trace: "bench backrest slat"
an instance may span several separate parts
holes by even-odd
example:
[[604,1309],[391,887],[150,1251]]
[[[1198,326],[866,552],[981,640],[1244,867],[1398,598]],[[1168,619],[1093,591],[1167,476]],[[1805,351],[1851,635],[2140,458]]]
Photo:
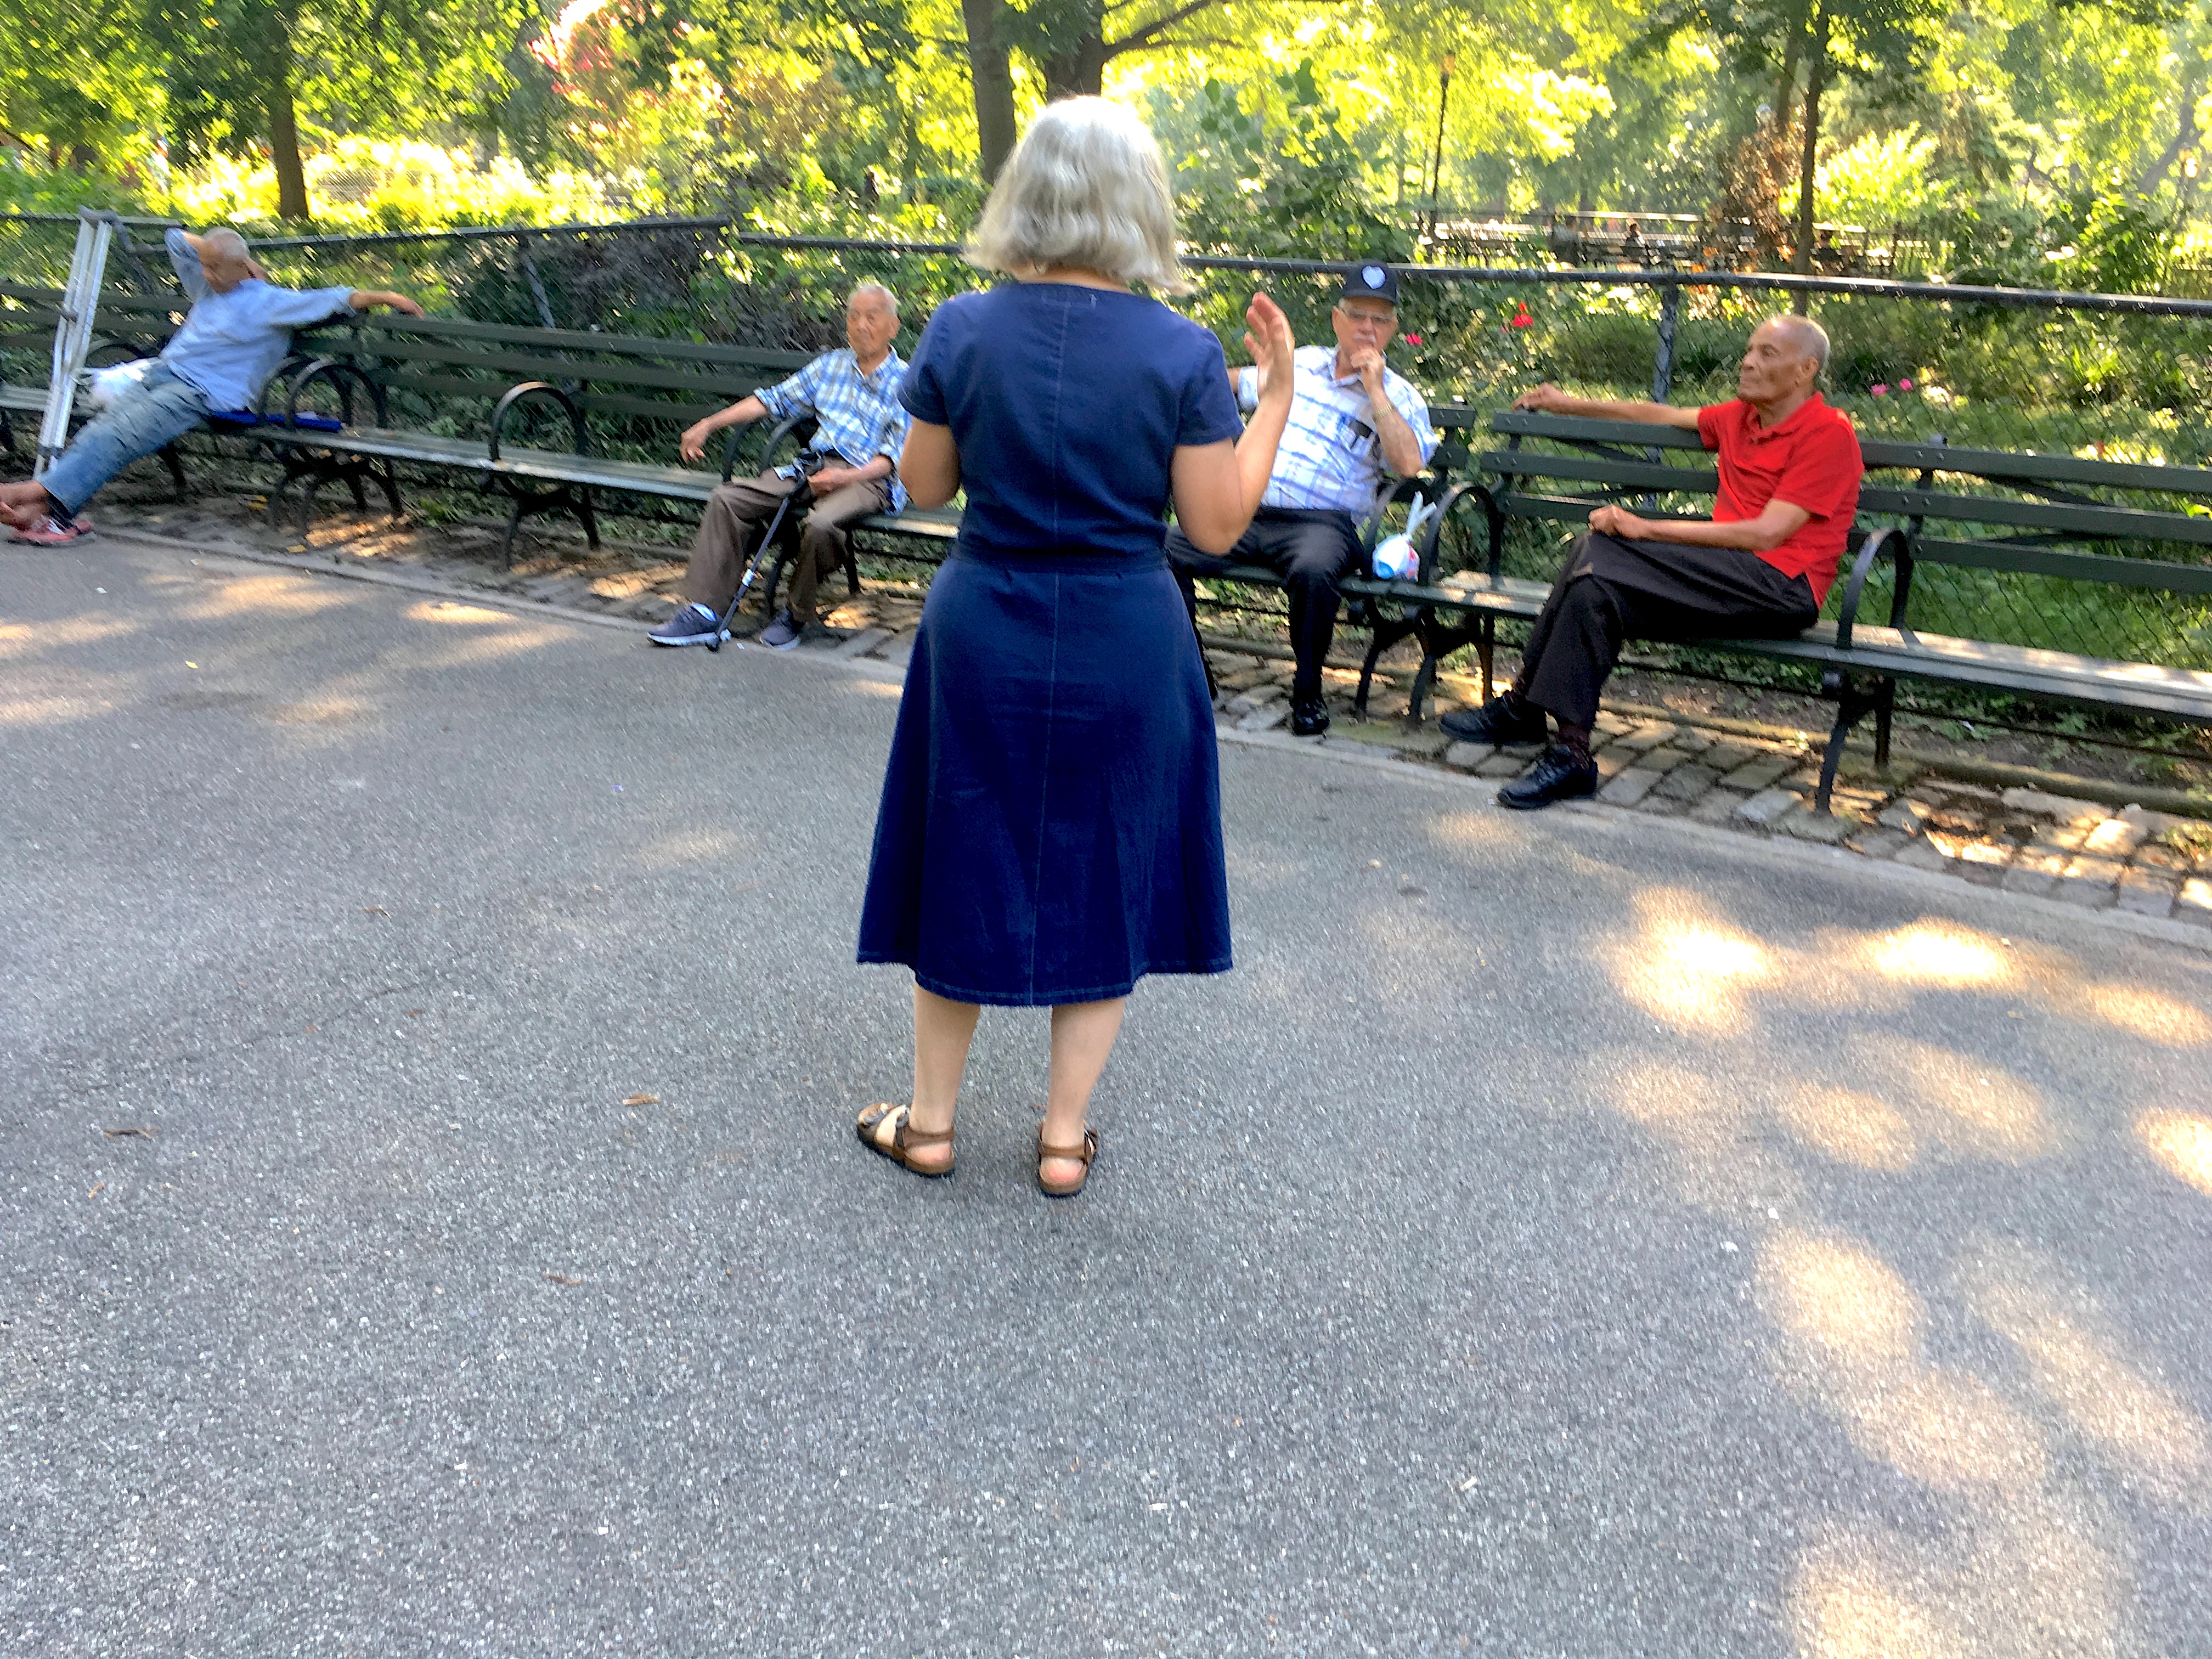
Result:
[[1920,538],[1914,540],[1914,556],[1933,563],[2107,584],[2172,593],[2212,595],[2212,565],[2196,566],[2116,555],[2084,553],[2031,544]]
[[419,342],[389,340],[325,353],[361,363],[364,359],[386,362],[419,362],[435,368],[480,371],[500,378],[497,386],[487,386],[483,395],[495,396],[519,379],[662,388],[720,397],[725,404],[759,387],[762,378],[738,374],[711,375],[675,368],[650,368],[629,363],[537,356],[508,350],[455,350]]
[[1695,430],[1630,422],[1613,422],[1529,411],[1504,410],[1492,416],[1492,430],[1503,434],[1553,438],[1567,441],[1605,443],[1636,449],[1650,448],[1703,450],[1704,446]]
[[1712,468],[1691,465],[1673,466],[1643,461],[1632,462],[1585,454],[1559,454],[1523,450],[1486,453],[1479,459],[1481,470],[1505,476],[1583,480],[1633,489],[1672,490],[1712,493],[1717,490],[1718,475]]
[[577,350],[610,356],[689,361],[726,367],[744,373],[780,373],[785,376],[811,361],[816,353],[646,337],[486,324],[444,317],[408,318],[378,317],[343,325],[367,338],[416,337],[562,350]]

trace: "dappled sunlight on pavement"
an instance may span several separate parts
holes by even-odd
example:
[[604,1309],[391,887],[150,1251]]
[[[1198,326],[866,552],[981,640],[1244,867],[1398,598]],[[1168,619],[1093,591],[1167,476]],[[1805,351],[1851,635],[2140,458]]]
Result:
[[[1923,1538],[1845,1508],[1798,1559],[1788,1600],[1800,1659],[2001,1659],[2118,1653],[2130,1645],[2136,1530],[2158,1509],[2212,1513],[2212,1428],[2081,1275],[2049,1251],[2006,1236],[2004,1213],[1978,1206],[1943,1247],[1893,1258],[1864,1231],[1930,1181],[1983,1182],[1977,1171],[2020,1170],[2040,1208],[2087,1164],[2108,1167],[2142,1149],[2180,1182],[2212,1194],[2212,1119],[2172,1109],[2128,1110],[2121,1067],[2102,1101],[2054,1090],[2036,1055],[2085,1024],[2149,1056],[2204,1046],[2212,1024],[2186,1000],[2089,969],[2075,953],[1934,915],[1876,933],[1826,927],[1802,944],[1753,936],[1713,897],[1668,887],[1633,892],[1629,919],[1600,949],[1624,1009],[1660,1020],[1675,1039],[1673,1061],[1597,1062],[1592,1094],[1644,1133],[1674,1191],[1718,1217],[1751,1217],[1758,1301],[1773,1332],[1772,1376],[1869,1462],[1890,1471],[1936,1507]],[[1964,1049],[1893,1030],[1919,998],[1966,999],[1984,1040]],[[1847,1077],[1797,1078],[1771,1045],[1847,1058]],[[1735,1079],[1765,1069],[1774,1076],[1768,1109],[1751,1109]],[[2131,1502],[2091,1496],[2082,1486],[2085,1459]],[[1821,1168],[1850,1173],[1854,1186],[1832,1188]],[[1808,1051],[1805,1020],[1825,1021]]]
[[2212,1197],[2212,1117],[2169,1110],[2148,1112],[2136,1123],[2137,1133],[2159,1164],[2176,1177]]
[[[191,563],[188,550],[45,560],[0,634],[0,731],[33,788],[0,793],[3,1115],[0,1387],[0,1480],[27,1494],[16,1589],[64,1610],[137,1596],[175,1620],[360,1584],[365,1630],[406,1603],[489,1649],[508,1630],[562,1651],[580,1583],[626,1633],[656,1607],[702,1651],[1013,1651],[976,1635],[1019,1614],[1026,1653],[1546,1655],[1559,1659],[2184,1659],[2212,1531],[2212,960],[2049,905],[1652,818],[1496,811],[1466,781],[1288,746],[1222,750],[1237,971],[1146,981],[1100,1090],[1101,1166],[1080,1201],[1046,1206],[1032,1187],[1043,1016],[987,1012],[961,1105],[958,1178],[920,1183],[854,1149],[851,1111],[911,1080],[907,976],[853,966],[853,928],[897,684],[822,653],[656,652],[638,635],[298,574]],[[315,1424],[312,1480],[270,1421]]]

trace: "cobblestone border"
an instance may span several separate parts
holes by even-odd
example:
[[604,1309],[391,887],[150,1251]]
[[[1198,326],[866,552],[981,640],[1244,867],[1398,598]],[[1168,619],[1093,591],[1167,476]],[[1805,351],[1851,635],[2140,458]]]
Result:
[[[1832,812],[1814,811],[1819,759],[1804,746],[1711,732],[1684,721],[1636,720],[1601,711],[1595,732],[1601,803],[1659,817],[1677,817],[1752,834],[1778,835],[2092,909],[2112,908],[2212,928],[2212,823],[2128,806],[2119,809],[2021,787],[1999,789],[1924,775],[1886,781],[1849,766],[1833,790]],[[1453,742],[1432,725],[1408,732],[1397,724],[1351,721],[1348,702],[1333,696],[1339,718],[1322,743],[1366,743],[1459,772],[1501,781],[1520,775],[1540,751],[1539,744],[1492,746]],[[1276,730],[1287,718],[1291,664],[1214,647],[1209,653],[1221,690],[1217,707],[1224,728],[1243,733]]]

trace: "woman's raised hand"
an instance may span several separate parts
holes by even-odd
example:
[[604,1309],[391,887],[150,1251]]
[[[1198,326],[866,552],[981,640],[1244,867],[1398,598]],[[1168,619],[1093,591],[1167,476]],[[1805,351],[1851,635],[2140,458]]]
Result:
[[1258,370],[1259,392],[1264,396],[1272,387],[1286,398],[1293,380],[1295,342],[1289,320],[1276,302],[1262,293],[1255,293],[1246,314],[1248,327],[1245,345]]

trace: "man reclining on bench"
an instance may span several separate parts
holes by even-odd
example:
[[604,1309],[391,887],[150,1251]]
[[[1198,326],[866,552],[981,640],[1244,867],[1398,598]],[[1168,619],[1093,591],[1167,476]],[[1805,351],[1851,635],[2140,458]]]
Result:
[[1557,738],[1527,773],[1500,790],[1500,804],[1525,810],[1595,792],[1598,775],[1588,745],[1601,691],[1626,639],[1790,638],[1812,625],[1834,576],[1854,520],[1863,462],[1849,417],[1828,406],[1813,387],[1830,351],[1826,331],[1806,318],[1781,315],[1753,331],[1739,368],[1737,399],[1701,409],[1571,398],[1547,383],[1518,398],[1516,409],[1697,429],[1706,448],[1718,451],[1718,493],[1712,519],[1648,520],[1613,504],[1595,509],[1533,625],[1512,686],[1479,710],[1453,711],[1439,722],[1452,737],[1484,744],[1542,743],[1547,712],[1557,723]]
[[290,352],[291,330],[382,305],[419,318],[422,307],[396,292],[335,288],[299,292],[271,284],[237,232],[222,228],[197,236],[173,228],[165,238],[168,256],[191,307],[186,320],[137,385],[85,427],[40,480],[0,486],[0,514],[18,541],[57,546],[89,535],[90,522],[75,516],[96,491],[130,463],[159,450],[198,426],[210,414],[253,409],[266,382]]
[[750,543],[788,499],[803,489],[811,492],[785,607],[760,635],[758,642],[781,651],[793,648],[815,623],[818,583],[842,562],[852,520],[903,507],[906,498],[893,473],[908,425],[898,392],[906,367],[891,346],[899,327],[896,297],[880,283],[863,283],[851,291],[845,313],[848,349],[826,353],[776,386],[760,390],[690,428],[679,441],[683,459],[696,462],[715,432],[769,416],[813,416],[819,422],[810,452],[793,466],[718,485],[705,507],[675,615],[648,635],[656,644],[674,647],[709,644],[728,636],[722,622],[738,592]]

